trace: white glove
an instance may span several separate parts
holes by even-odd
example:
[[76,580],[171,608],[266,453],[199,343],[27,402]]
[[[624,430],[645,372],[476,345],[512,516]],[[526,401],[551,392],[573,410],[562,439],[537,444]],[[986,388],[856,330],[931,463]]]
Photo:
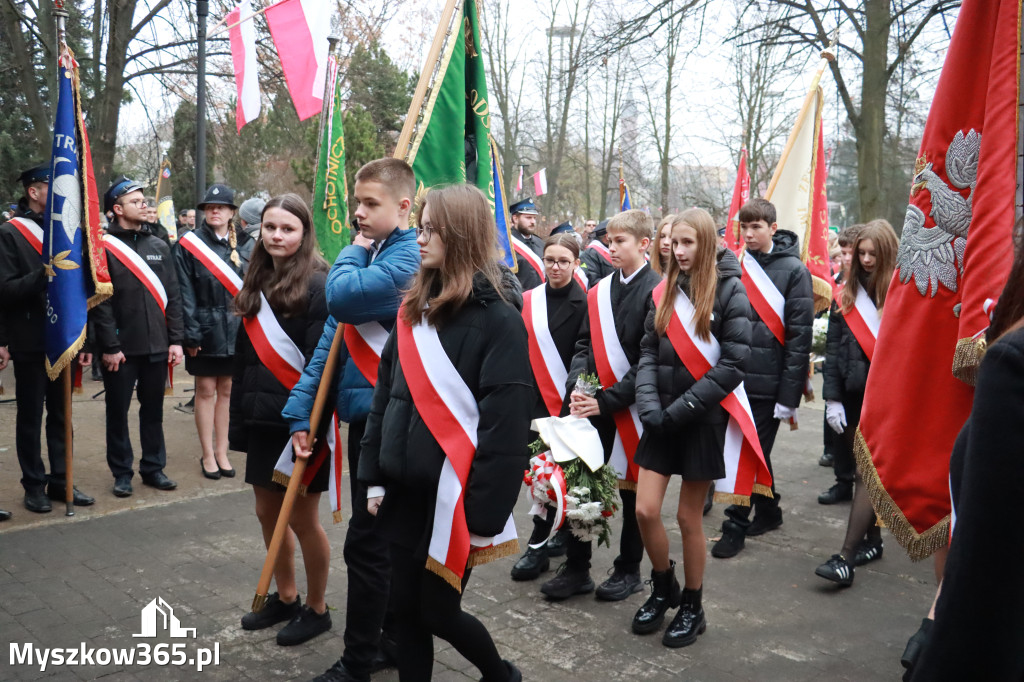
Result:
[[777,402],[774,407],[774,418],[783,421],[792,420],[796,421],[797,408],[788,407]]
[[844,407],[840,401],[830,400],[826,402],[826,420],[830,427],[838,434],[842,434],[847,425],[847,421]]

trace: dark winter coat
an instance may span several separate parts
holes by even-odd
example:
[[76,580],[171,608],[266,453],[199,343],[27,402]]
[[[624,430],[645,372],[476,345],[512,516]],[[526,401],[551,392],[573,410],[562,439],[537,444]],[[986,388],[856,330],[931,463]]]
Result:
[[114,220],[107,228],[107,238],[119,239],[136,252],[158,276],[167,294],[166,315],[162,312],[155,298],[138,278],[115,257],[108,254],[107,261],[114,295],[91,310],[89,316],[91,334],[90,345],[95,352],[106,354],[121,352],[126,356],[149,356],[167,352],[169,345],[181,345],[183,340],[182,306],[175,269],[168,246],[160,239],[150,234],[147,225],[143,224],[137,232],[124,229]]
[[517,266],[516,276],[522,291],[530,290],[543,283],[543,281],[533,266],[522,256],[517,253],[515,255]]
[[830,314],[826,342],[826,355],[823,372],[823,396],[825,400],[843,401],[849,397],[862,396],[865,391],[870,362],[843,316],[837,305],[833,303]]
[[915,666],[913,681],[1024,680],[1024,583],[1017,579],[998,579],[1000,567],[1015,568],[1024,564],[1024,533],[1018,519],[1020,492],[1024,487],[1024,459],[1020,457],[1024,434],[1024,422],[1019,418],[1024,412],[1024,329],[1018,329],[1003,336],[988,349],[980,365],[971,414],[957,439],[950,464],[951,485],[956,514],[956,522],[928,645]]
[[[546,296],[548,315],[548,329],[564,367],[568,370],[573,357],[580,329],[587,314],[587,295],[574,280],[561,289],[553,289],[548,283],[538,292]],[[536,399],[533,418],[543,418],[551,416],[534,382],[534,391]],[[568,391],[562,409],[567,409],[568,401]]]
[[582,269],[586,272],[588,283],[588,288],[592,287],[599,281],[610,274],[615,270],[614,266],[595,248],[584,248],[580,257]]
[[[43,353],[44,336],[47,278],[39,255],[13,224],[8,221],[0,226],[0,345],[7,345],[12,353]],[[22,198],[15,213],[15,217],[28,218],[43,227],[43,215],[29,211],[26,201]]]
[[[685,451],[688,443],[703,442],[696,436],[699,430],[728,423],[728,413],[719,403],[744,380],[745,369],[750,357],[751,328],[748,299],[742,282],[739,262],[728,249],[718,249],[718,280],[711,324],[711,333],[721,347],[719,362],[697,381],[682,362],[667,335],[659,335],[654,326],[655,310],[648,313],[636,381],[637,410],[646,430],[678,432],[678,447]],[[688,292],[688,279],[681,274],[678,282]]]
[[[289,388],[280,383],[259,357],[243,324],[239,329],[234,356],[234,366],[230,405],[229,443],[232,450],[245,451],[248,445],[246,429],[253,426],[274,426],[286,429],[287,423],[282,416],[282,410],[289,396]],[[321,336],[328,316],[325,294],[326,271],[312,273],[308,285],[308,305],[304,313],[293,317],[276,316],[283,330],[302,352],[306,363],[310,360]]]
[[[519,495],[523,472],[528,466],[527,444],[533,392],[526,330],[518,308],[505,302],[485,278],[477,274],[471,299],[438,329],[441,344],[476,399],[480,413],[478,444],[465,492],[464,505],[469,532],[483,536],[493,536],[502,531]],[[385,486],[393,496],[404,491],[414,491],[432,501],[446,456],[415,407],[397,351],[396,333],[392,334],[385,346],[380,365],[378,379],[362,445],[358,476],[366,484]],[[386,516],[385,506],[400,506],[405,500],[386,496],[380,513]],[[516,288],[509,272],[502,289]]]
[[[201,347],[199,355],[211,357],[230,357],[234,351],[240,318],[235,315],[233,297],[219,280],[182,245],[177,244],[174,251],[184,314],[185,339],[184,346],[188,348]],[[255,242],[241,229],[236,229],[237,251],[242,265],[236,267],[230,260],[231,250],[227,240],[220,240],[204,219],[194,233],[219,256],[239,277],[244,278]]]
[[771,253],[747,251],[745,257],[753,257],[785,299],[783,322],[785,326],[785,345],[780,343],[752,306],[748,307],[751,323],[750,359],[747,363],[744,384],[747,395],[752,400],[773,401],[793,409],[799,405],[808,374],[809,355],[812,341],[814,312],[812,283],[810,273],[800,258],[800,249],[797,236],[791,231],[779,229],[773,237],[773,249]]

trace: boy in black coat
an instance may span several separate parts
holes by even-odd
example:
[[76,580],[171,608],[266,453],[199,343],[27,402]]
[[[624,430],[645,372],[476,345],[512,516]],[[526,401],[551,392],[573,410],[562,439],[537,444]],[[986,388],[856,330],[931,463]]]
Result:
[[[745,386],[766,464],[774,477],[770,456],[781,419],[795,424],[797,409],[807,380],[810,349],[813,336],[813,291],[810,273],[800,258],[800,243],[793,232],[778,229],[775,207],[764,199],[756,198],[747,202],[739,211],[740,230],[747,246],[743,258],[743,279],[750,302],[750,317],[752,325],[751,354],[746,367]],[[733,557],[743,549],[746,536],[761,535],[782,525],[779,497],[773,482],[771,499],[756,493],[751,496],[751,506],[732,505],[727,508],[722,537],[712,548],[712,556],[719,558]],[[750,520],[751,507],[755,510],[754,520]]]
[[[635,381],[646,317],[655,306],[651,293],[662,279],[647,264],[644,257],[653,235],[653,222],[643,211],[634,209],[619,214],[610,220],[607,227],[611,257],[616,269],[607,277],[616,336],[630,365],[628,372],[615,384],[602,387],[593,398],[574,392],[577,378],[585,374],[598,374],[589,318],[584,318],[568,376],[567,387],[570,394],[570,414],[589,418],[600,434],[606,463],[610,459],[617,429],[612,414],[631,408],[635,401]],[[636,519],[636,484],[623,481],[620,490],[623,518],[619,556],[615,559],[613,574],[597,588],[597,598],[607,601],[619,601],[642,589],[639,567],[643,554],[643,545]],[[541,586],[541,592],[551,599],[563,599],[595,590],[594,583],[589,574],[592,544],[570,536],[566,560],[555,577]]]

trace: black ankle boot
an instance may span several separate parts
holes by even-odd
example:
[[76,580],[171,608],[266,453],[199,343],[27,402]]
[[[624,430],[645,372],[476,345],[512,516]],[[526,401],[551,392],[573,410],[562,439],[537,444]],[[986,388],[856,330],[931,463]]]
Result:
[[931,628],[933,624],[933,620],[929,618],[922,619],[921,627],[908,641],[901,657],[901,664],[910,674],[917,660],[927,643]]
[[679,607],[681,595],[680,586],[674,574],[675,564],[674,560],[666,571],[659,572],[652,570],[651,577],[652,593],[648,600],[642,605],[635,615],[632,622],[632,631],[637,634],[649,634],[660,628],[663,623],[665,614],[668,609]]
[[683,589],[682,591],[680,608],[664,634],[662,642],[665,646],[673,648],[685,647],[694,643],[699,635],[704,633],[706,629],[706,621],[701,602],[702,587],[695,590]]

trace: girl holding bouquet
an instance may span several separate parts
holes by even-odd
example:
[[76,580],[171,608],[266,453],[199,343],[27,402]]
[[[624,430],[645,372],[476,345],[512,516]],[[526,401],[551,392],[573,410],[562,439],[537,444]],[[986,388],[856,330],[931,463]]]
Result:
[[[682,647],[694,643],[707,627],[701,603],[706,544],[702,523],[703,508],[711,481],[725,477],[724,446],[729,415],[720,402],[742,383],[751,337],[747,297],[741,278],[740,264],[731,252],[719,246],[715,222],[705,210],[694,207],[676,216],[671,229],[671,256],[664,284],[654,292],[657,308],[648,315],[637,376],[637,407],[644,429],[635,460],[638,466],[637,517],[645,548],[652,563],[652,595],[633,617],[632,630],[639,635],[659,630],[669,608],[680,607],[662,639],[665,646]],[[720,358],[700,379],[696,379],[669,338],[668,327],[677,309],[684,310],[689,319],[679,320],[691,328],[696,343],[720,346]],[[681,591],[669,555],[668,537],[660,515],[669,479],[673,474],[683,476],[677,512],[683,543],[684,586]]]

